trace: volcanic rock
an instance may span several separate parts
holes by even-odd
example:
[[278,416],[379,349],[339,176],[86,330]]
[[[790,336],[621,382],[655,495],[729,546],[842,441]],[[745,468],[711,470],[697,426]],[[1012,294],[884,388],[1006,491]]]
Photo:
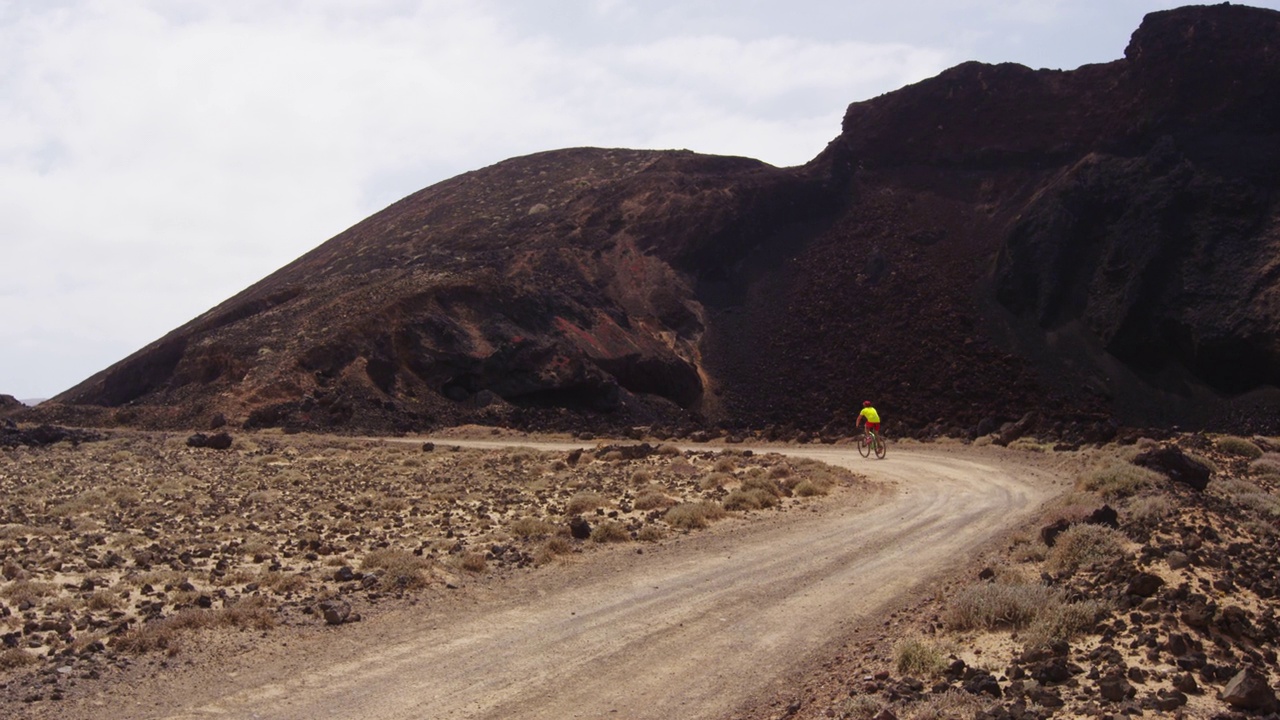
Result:
[[1246,668],[1234,676],[1227,684],[1222,693],[1222,699],[1232,706],[1246,710],[1268,712],[1277,709],[1277,698],[1273,689],[1269,684],[1265,676],[1252,668]]
[[1164,446],[1143,451],[1133,458],[1133,464],[1157,471],[1174,481],[1202,491],[1207,487],[1211,472],[1209,468],[1183,453],[1181,449],[1173,446]]
[[923,433],[1024,418],[1009,429],[1051,426],[1067,442],[1106,441],[1121,423],[1280,434],[1280,314],[1271,300],[1280,289],[1273,267],[1280,216],[1280,53],[1280,12],[1223,3],[1150,13],[1118,60],[1064,71],[969,62],[910,86],[848,106],[839,135],[812,161],[794,168],[690,152],[576,148],[516,158],[427,187],[368,218],[211,310],[26,414],[161,427],[209,427],[217,416],[244,426],[386,432],[471,422],[600,431],[602,425],[790,426],[803,433],[849,428],[861,400],[874,396],[888,427]]

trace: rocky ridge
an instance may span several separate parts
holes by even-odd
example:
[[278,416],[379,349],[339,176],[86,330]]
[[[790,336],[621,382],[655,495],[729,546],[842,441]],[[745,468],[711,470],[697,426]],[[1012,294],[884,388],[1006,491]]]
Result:
[[221,425],[352,432],[399,432],[468,423],[597,431],[644,426],[684,435],[709,428],[776,438],[849,433],[850,410],[871,397],[886,411],[886,429],[901,436],[979,436],[1022,418],[1070,443],[1105,440],[1120,426],[1199,428],[1275,433],[1280,322],[1275,304],[1280,110],[1274,88],[1280,81],[1280,12],[1223,3],[1148,14],[1119,60],[1063,72],[967,62],[909,87],[848,106],[840,133],[816,159],[796,169],[698,153],[579,148],[515,158],[426,188],[362,222],[226,302],[29,413],[29,419],[201,429]]

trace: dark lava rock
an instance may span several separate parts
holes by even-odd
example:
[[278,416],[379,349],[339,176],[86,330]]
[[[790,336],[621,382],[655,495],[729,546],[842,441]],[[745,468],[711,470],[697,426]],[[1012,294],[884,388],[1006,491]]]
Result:
[[1163,446],[1143,451],[1133,458],[1133,464],[1157,471],[1174,481],[1202,491],[1207,487],[1211,472],[1208,467],[1186,455],[1177,446]]
[[590,537],[592,528],[590,523],[584,518],[580,516],[576,516],[571,519],[569,524],[571,536],[576,539],[586,539]]
[[1269,712],[1277,709],[1277,698],[1273,689],[1269,684],[1266,677],[1252,668],[1246,668],[1234,676],[1227,684],[1222,693],[1222,699],[1227,703],[1242,710]]
[[221,432],[211,435],[207,435],[203,433],[196,433],[187,438],[186,444],[190,447],[197,448],[205,448],[217,450],[225,450],[230,448],[233,443],[233,439],[231,435],[225,432]]
[[32,447],[40,447],[66,441],[76,445],[83,442],[101,441],[102,435],[94,431],[43,424],[32,428],[24,429],[12,422],[7,420],[0,424],[0,447],[14,447],[21,445]]
[[325,600],[319,604],[318,608],[326,623],[330,625],[339,625],[347,621],[351,615],[351,607],[349,603],[340,599]]
[[1128,583],[1124,592],[1128,595],[1134,595],[1145,598],[1153,596],[1166,583],[1160,576],[1145,572],[1135,575]]

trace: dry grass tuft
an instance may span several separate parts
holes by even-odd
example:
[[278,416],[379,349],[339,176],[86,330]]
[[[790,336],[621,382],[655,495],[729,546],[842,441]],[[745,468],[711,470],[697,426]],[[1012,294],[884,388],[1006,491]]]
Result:
[[1106,605],[1100,601],[1090,600],[1070,604],[1063,590],[1032,583],[1014,583],[996,582],[967,587],[960,591],[953,599],[944,616],[944,622],[951,628],[957,630],[1024,630],[1024,639],[1031,644],[1046,644],[1059,640],[1066,640],[1089,629],[1106,610]]
[[584,514],[604,506],[607,502],[605,497],[601,494],[593,491],[583,491],[575,494],[567,501],[565,514],[570,516]]
[[1226,454],[1251,459],[1256,459],[1261,457],[1263,453],[1262,449],[1250,440],[1234,436],[1225,436],[1217,439],[1213,444],[1216,449]]
[[389,585],[409,589],[415,589],[427,586],[429,582],[424,572],[429,564],[427,560],[408,551],[389,548],[384,548],[371,551],[365,555],[361,563],[363,571],[379,574]]
[[671,507],[664,515],[666,522],[675,528],[687,530],[700,529],[707,527],[713,522],[723,518],[727,512],[722,506],[716,503],[703,501],[683,503]]
[[930,678],[939,675],[947,666],[947,655],[941,647],[934,642],[918,636],[903,638],[896,644],[894,650],[896,670],[901,674],[919,678]]
[[1163,476],[1152,470],[1124,462],[1114,461],[1088,472],[1077,481],[1077,488],[1085,491],[1098,493],[1107,500],[1115,500],[1134,495],[1146,488],[1154,486],[1163,480]]
[[590,540],[597,543],[610,543],[627,542],[631,540],[631,536],[625,525],[617,521],[610,520],[599,524],[594,527],[590,535]]
[[0,671],[4,671],[18,668],[33,664],[39,661],[36,657],[20,649],[15,648],[11,648],[0,652]]
[[1125,553],[1126,536],[1118,530],[1106,526],[1090,524],[1076,524],[1061,533],[1046,557],[1046,569],[1055,573],[1073,572],[1081,568],[1112,563],[1122,558]]
[[677,500],[669,496],[660,488],[654,487],[642,489],[637,495],[634,502],[634,507],[638,510],[645,511],[663,508],[668,508],[678,503]]

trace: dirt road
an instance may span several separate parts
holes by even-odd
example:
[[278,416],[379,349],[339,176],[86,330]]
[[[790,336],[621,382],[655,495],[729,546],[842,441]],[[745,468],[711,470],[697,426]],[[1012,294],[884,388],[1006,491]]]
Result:
[[850,448],[789,449],[785,452],[846,466],[886,484],[892,491],[873,498],[828,500],[820,511],[796,510],[655,546],[611,548],[580,562],[519,576],[502,584],[502,590],[475,591],[470,601],[396,612],[244,658],[221,677],[175,681],[130,709],[106,706],[117,717],[318,719],[322,718],[721,718],[856,624],[929,589],[930,581],[966,559],[974,548],[1023,519],[1060,486],[1053,476],[996,453],[978,455],[962,450],[903,450],[899,445],[885,461],[865,460]]

